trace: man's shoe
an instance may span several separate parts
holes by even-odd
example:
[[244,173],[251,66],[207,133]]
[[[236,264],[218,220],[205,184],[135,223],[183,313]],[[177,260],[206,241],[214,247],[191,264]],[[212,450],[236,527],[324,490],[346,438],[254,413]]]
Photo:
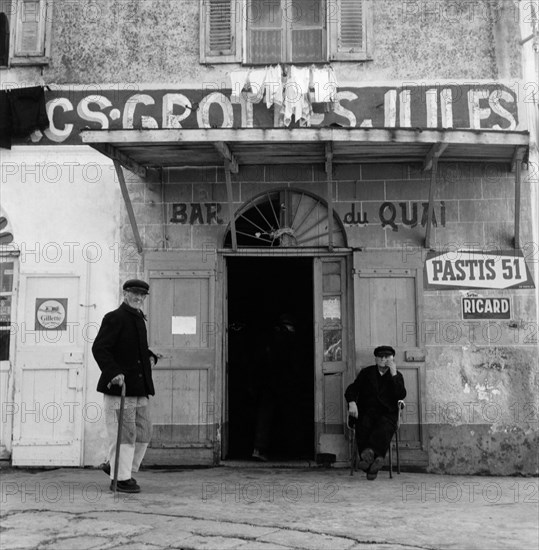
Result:
[[367,478],[368,480],[372,480],[376,479],[379,470],[383,467],[384,463],[384,458],[379,456],[373,461],[373,462],[370,467],[367,471]]
[[252,458],[259,461],[266,462],[268,461],[268,458],[262,453],[257,449],[254,449],[253,453],[252,454]]
[[369,448],[363,450],[360,456],[360,460],[358,463],[358,468],[366,472],[374,461],[374,451]]
[[[101,464],[100,466],[104,473],[110,477],[111,469],[110,464],[111,463],[107,461],[107,462]],[[136,483],[136,479],[134,478],[130,478],[133,479]]]
[[[140,486],[136,482],[133,478],[129,479],[130,480],[117,481],[117,492],[130,493],[139,493],[141,490]],[[110,490],[114,491],[113,486],[113,481],[110,485]]]

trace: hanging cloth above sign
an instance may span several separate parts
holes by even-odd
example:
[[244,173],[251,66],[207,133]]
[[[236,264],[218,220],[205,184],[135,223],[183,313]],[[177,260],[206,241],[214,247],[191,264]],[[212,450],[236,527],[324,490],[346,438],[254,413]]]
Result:
[[284,125],[288,126],[292,123],[293,119],[303,127],[311,127],[312,103],[331,103],[336,100],[337,84],[335,72],[331,66],[317,67],[313,65],[309,67],[297,67],[292,65],[288,67],[288,78],[283,78],[281,65],[262,68],[234,70],[228,73],[231,83],[232,93],[230,98],[237,100],[243,91],[249,89],[259,103],[264,97],[268,109],[274,104],[281,109],[281,114],[284,118]]
[[44,87],[40,86],[19,88],[1,92],[0,100],[2,105],[0,109],[0,133],[1,137],[0,146],[4,148],[11,149],[11,138],[28,138],[32,132],[38,131],[41,132],[50,126],[46,108]]

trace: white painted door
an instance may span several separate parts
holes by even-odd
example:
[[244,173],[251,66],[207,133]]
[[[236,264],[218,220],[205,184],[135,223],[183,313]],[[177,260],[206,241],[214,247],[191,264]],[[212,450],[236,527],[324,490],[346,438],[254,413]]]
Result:
[[356,359],[360,368],[374,364],[373,349],[380,345],[391,345],[397,352],[395,358],[398,370],[402,373],[407,393],[399,439],[401,448],[404,452],[402,458],[406,463],[421,465],[427,460],[425,435],[421,416],[425,379],[425,352],[420,346],[418,326],[421,327],[420,304],[422,270],[418,268],[387,267],[381,254],[379,260],[381,267],[372,267],[374,258],[363,259],[358,251],[354,256],[355,276],[354,274],[355,328]]
[[215,394],[216,345],[219,332],[215,322],[215,257],[200,251],[184,252],[179,256],[170,253],[149,255],[147,259],[150,294],[148,303],[149,337],[150,350],[159,355],[159,360],[153,371],[153,377],[156,395],[150,399],[153,428],[152,440],[145,456],[145,464],[177,465],[192,464],[211,464],[217,461],[219,450],[218,424],[220,405]]
[[14,312],[17,293],[17,276],[18,258],[14,255],[0,256],[0,407],[2,418],[0,425],[0,459],[10,459],[14,403],[13,403],[13,367],[15,355],[14,350],[16,331],[12,328],[17,326]]
[[34,274],[21,276],[21,308],[19,316],[15,376],[14,412],[12,459],[13,465],[81,466],[82,431],[84,346],[82,338],[83,326],[83,290],[80,276],[73,274]]
[[315,421],[316,454],[334,454],[337,462],[347,461],[349,452],[345,429],[347,418],[347,411],[344,398],[344,392],[349,379],[353,376],[353,367],[350,360],[350,329],[348,319],[349,301],[347,270],[347,259],[343,257],[314,258],[314,306],[316,335],[315,340]]

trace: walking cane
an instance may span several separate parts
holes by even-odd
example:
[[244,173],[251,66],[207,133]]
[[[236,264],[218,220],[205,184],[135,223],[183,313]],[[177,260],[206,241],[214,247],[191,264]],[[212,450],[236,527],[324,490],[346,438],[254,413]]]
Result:
[[112,487],[113,492],[116,493],[117,489],[118,474],[120,453],[121,439],[123,424],[123,419],[125,402],[126,388],[125,380],[124,379],[121,389],[121,396],[119,413],[118,424],[116,447],[115,456],[114,471],[114,475]]

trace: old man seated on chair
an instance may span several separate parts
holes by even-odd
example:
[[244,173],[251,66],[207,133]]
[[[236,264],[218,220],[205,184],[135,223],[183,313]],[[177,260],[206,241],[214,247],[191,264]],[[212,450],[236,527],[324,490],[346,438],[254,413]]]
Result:
[[394,361],[395,351],[391,346],[379,346],[374,351],[375,360],[376,364],[362,369],[353,383],[348,386],[345,392],[345,398],[348,404],[349,416],[355,419],[355,433],[359,456],[359,462],[358,467],[367,473],[367,479],[374,480],[384,464],[385,456],[397,427],[399,410],[398,401],[404,399],[406,395],[406,391],[402,374],[398,372]]

